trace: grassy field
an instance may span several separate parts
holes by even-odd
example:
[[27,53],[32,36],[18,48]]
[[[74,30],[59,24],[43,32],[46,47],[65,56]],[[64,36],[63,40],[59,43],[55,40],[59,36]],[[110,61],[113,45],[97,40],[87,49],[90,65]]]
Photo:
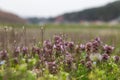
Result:
[[119,38],[120,32],[120,25],[112,26],[107,24],[101,25],[97,25],[93,24],[89,25],[75,24],[48,24],[43,26],[35,25],[13,25],[7,24],[5,25],[1,25],[0,30],[0,80],[119,80],[120,78],[120,36]]
[[[21,45],[24,44],[24,38],[26,39],[26,43],[28,46],[33,44],[30,43],[37,42],[38,42],[42,40],[41,33],[41,27],[44,27],[43,34],[44,39],[52,39],[55,34],[62,34],[66,35],[66,39],[68,36],[68,39],[76,42],[85,42],[92,39],[96,37],[100,37],[102,40],[108,44],[112,44],[111,45],[119,47],[120,45],[120,44],[117,43],[120,43],[120,37],[119,39],[120,31],[120,25],[116,25],[112,26],[107,24],[101,25],[96,25],[92,24],[90,25],[74,24],[48,24],[43,26],[35,25],[9,25],[11,24],[7,25],[8,27],[7,35],[8,43],[9,44],[10,44],[12,43],[8,41],[11,40],[16,40],[18,45],[20,43]],[[1,27],[1,33],[0,35],[4,35],[2,33],[4,28],[3,27],[2,25]],[[23,26],[25,27],[26,31],[23,30]],[[11,26],[12,28],[12,29],[10,28]]]

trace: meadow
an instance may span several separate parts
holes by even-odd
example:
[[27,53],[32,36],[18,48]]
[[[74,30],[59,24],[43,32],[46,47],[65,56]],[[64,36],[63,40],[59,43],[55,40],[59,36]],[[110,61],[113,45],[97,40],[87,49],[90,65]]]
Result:
[[[108,44],[112,44],[112,45],[117,47],[120,46],[118,43],[120,43],[120,40],[118,36],[120,33],[120,25],[114,25],[112,26],[107,24],[99,25],[90,24],[92,25],[73,24],[48,24],[43,26],[35,25],[13,25],[15,24],[11,25],[9,24],[6,26],[2,25],[0,31],[1,39],[2,39],[0,42],[2,42],[2,41],[5,37],[3,39],[2,36],[6,35],[7,39],[7,41],[8,45],[12,45],[10,44],[14,42],[14,40],[17,41],[17,44],[22,45],[27,44],[25,45],[30,46],[34,44],[32,43],[38,42],[36,43],[41,42],[42,38],[41,29],[42,26],[43,28],[43,34],[44,40],[51,39],[52,39],[55,34],[61,34],[65,35],[68,39],[76,42],[80,42],[82,43],[92,39],[96,37],[100,37],[104,42]],[[5,27],[6,27],[8,26],[7,32],[5,31]],[[25,29],[22,28],[25,27]],[[3,46],[2,43],[1,45]]]
[[120,36],[119,38],[120,32],[120,25],[114,25],[104,24],[99,25],[91,24],[87,25],[81,24],[48,24],[40,26],[41,25],[16,25],[8,24],[2,25],[1,23],[0,30],[0,80],[119,80],[120,78]]

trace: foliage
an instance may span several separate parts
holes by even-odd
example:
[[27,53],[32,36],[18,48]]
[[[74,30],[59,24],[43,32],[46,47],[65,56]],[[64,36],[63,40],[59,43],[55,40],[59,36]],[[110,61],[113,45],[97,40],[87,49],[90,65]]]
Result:
[[99,37],[85,43],[84,44],[76,43],[68,39],[69,40],[65,39],[64,35],[55,35],[53,39],[50,41],[51,40],[46,40],[42,43],[43,42],[40,42],[31,47],[32,48],[25,46],[14,46],[13,49],[9,50],[10,49],[6,50],[4,49],[0,51],[0,79],[3,80],[48,80],[116,80],[120,79],[120,71],[119,69],[120,59],[119,55],[114,54],[114,47],[103,43],[100,39]]

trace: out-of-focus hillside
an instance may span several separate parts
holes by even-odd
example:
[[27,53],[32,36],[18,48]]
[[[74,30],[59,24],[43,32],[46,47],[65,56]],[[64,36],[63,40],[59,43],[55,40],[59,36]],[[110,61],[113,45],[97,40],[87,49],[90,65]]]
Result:
[[16,15],[11,13],[0,10],[0,23],[18,23],[23,24],[28,22],[24,19],[23,19]]
[[34,23],[49,23],[53,22],[54,24],[54,22],[63,23],[69,23],[73,22],[78,23],[82,21],[100,21],[107,22],[115,20],[114,21],[120,20],[120,1],[116,1],[111,3],[110,3],[104,6],[92,8],[90,9],[86,9],[82,11],[73,12],[69,13],[65,13],[52,18],[50,18],[46,19],[46,20],[42,18],[43,19],[39,18],[41,19],[37,18],[28,18],[28,21]]
[[119,17],[120,15],[120,1],[115,1],[115,2],[107,4],[107,5],[100,7],[88,9],[81,11],[69,13],[64,13],[66,14],[62,15],[65,21],[73,21],[78,22],[82,20],[89,21],[101,20],[102,21],[110,21]]

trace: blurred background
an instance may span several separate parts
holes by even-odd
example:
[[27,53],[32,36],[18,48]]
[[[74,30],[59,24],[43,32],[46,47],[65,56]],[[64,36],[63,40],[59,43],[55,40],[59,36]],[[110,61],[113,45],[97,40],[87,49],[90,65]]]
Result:
[[[54,34],[62,34],[66,35],[66,38],[73,41],[78,42],[84,42],[92,39],[96,37],[100,37],[103,41],[114,46],[120,46],[120,37],[119,39],[120,31],[120,1],[118,0],[0,0],[0,45],[2,46],[9,45],[9,46],[15,42],[19,45],[25,45],[29,46],[44,39],[52,39]],[[44,27],[43,33],[41,33],[41,26],[45,26]],[[8,31],[4,31],[4,27],[8,27]],[[24,31],[23,29],[24,26]]]
[[45,0],[0,0],[0,23],[15,23],[40,24],[55,23],[59,24],[60,23],[67,23],[65,24],[78,23],[88,24],[90,23],[101,24],[106,23],[106,22],[111,24],[115,24],[119,23],[120,19],[120,1],[118,0],[49,0],[51,1]]

